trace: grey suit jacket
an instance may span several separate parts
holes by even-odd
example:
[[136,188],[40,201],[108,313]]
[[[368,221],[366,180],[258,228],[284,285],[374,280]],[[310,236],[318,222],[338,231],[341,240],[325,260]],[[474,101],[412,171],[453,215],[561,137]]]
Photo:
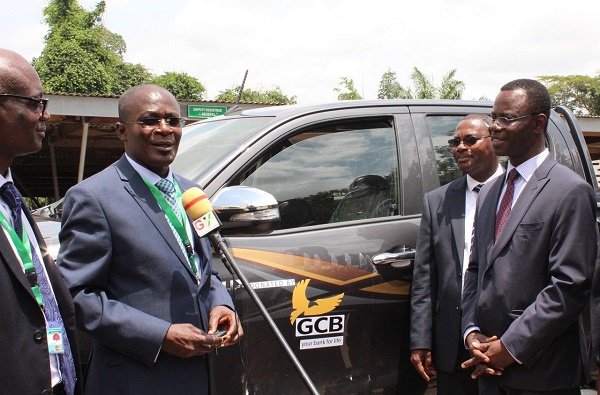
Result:
[[414,267],[411,300],[411,320],[410,343],[411,349],[427,349],[432,350],[434,366],[441,371],[452,372],[456,364],[458,346],[461,342],[461,323],[460,318],[462,275],[465,223],[465,191],[467,186],[466,175],[459,179],[425,194],[423,202],[423,210],[417,243]]
[[[3,371],[0,375],[0,392],[27,394],[39,394],[51,388],[51,378],[48,349],[46,339],[46,325],[44,316],[32,292],[31,287],[23,271],[22,264],[13,251],[9,241],[0,228],[0,363]],[[63,319],[75,361],[78,379],[76,393],[81,393],[82,385],[78,345],[75,324],[75,312],[72,299],[51,257],[47,252],[47,248],[40,233],[27,208],[22,207],[36,235],[46,269]]]
[[578,387],[584,374],[586,357],[580,353],[583,340],[579,323],[581,313],[587,301],[597,252],[596,204],[593,190],[581,177],[548,157],[534,173],[516,201],[503,230],[495,244],[493,240],[496,208],[505,177],[500,178],[480,192],[476,217],[474,244],[466,278],[463,299],[463,330],[474,325],[480,327],[483,334],[500,336],[503,343],[515,358],[522,362],[510,365],[499,379],[507,385],[518,389],[544,391]]
[[[171,323],[189,323],[206,331],[209,311],[217,305],[233,306],[231,299],[218,277],[212,270],[210,247],[208,241],[194,236],[195,247],[201,258],[202,278],[197,286],[194,275],[170,228],[162,210],[141,178],[124,156],[118,162],[70,189],[65,196],[62,229],[60,235],[59,267],[73,296],[80,328],[93,338],[93,349],[85,384],[86,393],[189,393],[204,394],[208,392],[207,358],[203,356],[183,359],[158,351]],[[195,185],[191,181],[176,177],[183,191]]]

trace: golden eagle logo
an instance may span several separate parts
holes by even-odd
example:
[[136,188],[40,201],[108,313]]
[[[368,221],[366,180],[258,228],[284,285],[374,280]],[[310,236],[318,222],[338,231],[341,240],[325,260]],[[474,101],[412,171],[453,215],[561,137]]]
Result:
[[292,304],[293,310],[290,316],[291,325],[293,325],[296,319],[302,314],[306,316],[312,316],[321,315],[330,312],[338,306],[342,300],[344,293],[332,297],[315,300],[313,305],[309,305],[312,303],[306,298],[306,291],[310,278],[299,282],[294,289],[292,297]]

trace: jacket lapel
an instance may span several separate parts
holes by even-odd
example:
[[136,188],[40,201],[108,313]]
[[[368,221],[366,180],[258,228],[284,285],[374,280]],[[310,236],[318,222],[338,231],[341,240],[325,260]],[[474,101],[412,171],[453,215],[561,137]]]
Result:
[[191,276],[196,278],[190,267],[188,259],[184,254],[176,238],[171,229],[161,208],[141,177],[129,163],[123,155],[116,164],[115,167],[120,176],[125,188],[129,193],[141,209],[150,220],[172,250],[179,259]]
[[445,209],[448,218],[451,218],[452,237],[459,261],[456,261],[458,273],[462,273],[462,267],[464,258],[465,234],[465,195],[467,184],[465,175],[457,182],[452,184],[449,188],[448,195],[445,201]]
[[536,170],[527,182],[512,209],[496,243],[492,247],[490,259],[488,261],[488,268],[510,241],[514,233],[532,204],[549,180],[548,175],[551,169],[557,162],[549,156]]

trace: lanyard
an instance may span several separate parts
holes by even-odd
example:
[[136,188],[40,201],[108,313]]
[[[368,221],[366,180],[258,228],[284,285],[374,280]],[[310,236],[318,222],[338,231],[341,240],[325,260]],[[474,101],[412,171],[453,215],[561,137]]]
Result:
[[23,235],[21,240],[2,212],[0,212],[0,223],[7,232],[16,248],[24,269],[26,277],[27,277],[35,297],[38,303],[42,308],[43,302],[40,289],[37,283],[37,275],[33,264],[31,244],[28,237],[25,227],[23,225]]
[[[176,231],[180,237],[186,250],[186,254],[193,272],[197,275],[198,271],[196,265],[193,252],[185,226],[184,218],[178,218],[178,217],[164,197],[162,192],[153,184],[148,181],[142,176],[143,181],[147,186],[166,215],[168,220]],[[176,192],[176,199],[178,202],[182,195],[182,193],[176,181],[173,178],[173,182]]]

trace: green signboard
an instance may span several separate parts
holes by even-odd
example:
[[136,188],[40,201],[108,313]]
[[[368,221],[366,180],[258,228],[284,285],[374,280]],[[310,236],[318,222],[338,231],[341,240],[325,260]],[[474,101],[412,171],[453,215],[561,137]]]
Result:
[[227,106],[216,106],[194,105],[188,105],[188,118],[209,118],[225,114],[227,110]]

